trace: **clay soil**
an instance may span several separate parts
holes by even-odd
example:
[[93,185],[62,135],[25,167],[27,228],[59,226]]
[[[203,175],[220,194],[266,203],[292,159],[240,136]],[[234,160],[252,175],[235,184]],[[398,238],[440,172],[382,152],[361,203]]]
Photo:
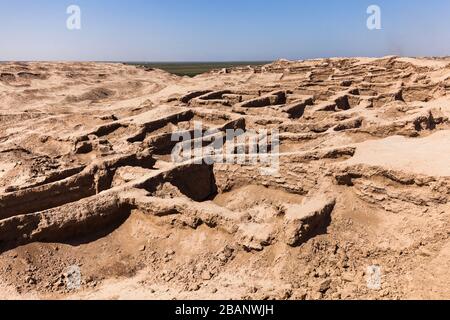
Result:
[[[1,63],[0,73],[0,299],[384,299],[450,299],[450,59],[385,57],[378,59],[358,58],[276,62],[262,66],[237,67],[205,73],[192,78],[176,76],[160,70],[120,64],[90,63]],[[184,162],[174,162],[170,154],[174,146],[170,135],[175,131],[192,131],[195,122],[201,122],[205,129],[214,129],[221,138],[227,129],[240,129],[250,136],[256,128],[280,131],[279,171],[264,175],[263,164]],[[74,280],[73,270],[79,270],[80,281]]]

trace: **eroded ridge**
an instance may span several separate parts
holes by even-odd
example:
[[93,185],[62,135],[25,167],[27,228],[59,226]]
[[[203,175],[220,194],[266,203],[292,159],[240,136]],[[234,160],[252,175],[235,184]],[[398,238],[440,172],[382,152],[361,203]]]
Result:
[[[389,57],[378,59],[336,59],[297,61],[279,61],[263,66],[219,70],[185,79],[161,71],[117,64],[75,63],[6,63],[0,65],[0,258],[0,289],[12,297],[137,298],[264,298],[287,299],[416,298],[449,298],[450,212],[450,95],[450,60]],[[219,139],[226,149],[233,142],[227,138],[227,130],[239,131],[240,135],[249,138],[262,129],[279,132],[279,148],[268,147],[280,165],[268,175],[262,163],[210,162],[188,157],[177,162],[172,153],[181,136],[190,138],[183,142],[194,149],[206,147]],[[82,273],[81,287],[66,286],[71,277],[65,270],[74,264]],[[367,285],[375,267],[383,274],[379,289]],[[241,149],[251,157],[250,148]],[[199,127],[202,137],[194,136]]]

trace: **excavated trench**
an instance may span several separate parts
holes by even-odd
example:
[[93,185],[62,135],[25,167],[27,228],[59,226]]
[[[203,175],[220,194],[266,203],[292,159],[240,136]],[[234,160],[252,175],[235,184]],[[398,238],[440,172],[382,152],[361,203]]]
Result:
[[78,235],[82,236],[100,232],[103,228],[107,228],[111,225],[117,225],[126,220],[131,211],[131,205],[119,197],[111,186],[118,167],[128,166],[146,169],[151,173],[155,161],[151,155],[143,154],[117,157],[91,165],[79,173],[58,181],[0,195],[1,210],[0,217],[0,247],[9,248],[32,242],[41,242],[62,241]]
[[[222,76],[213,74],[214,84],[200,83],[205,78],[199,77],[193,91],[147,96],[151,102],[133,98],[129,103],[114,104],[121,96],[117,86],[110,88],[116,95],[98,95],[99,101],[86,104],[85,109],[94,118],[87,121],[78,109],[60,125],[44,133],[36,123],[23,124],[24,134],[0,137],[3,147],[0,169],[4,191],[0,194],[0,251],[8,261],[0,267],[8,272],[8,263],[23,263],[33,249],[48,250],[36,272],[38,283],[33,288],[46,291],[47,272],[58,259],[65,260],[59,265],[79,264],[93,273],[106,275],[101,281],[111,278],[109,271],[116,268],[131,282],[135,271],[150,267],[146,275],[152,284],[162,280],[164,286],[157,294],[170,287],[179,292],[198,292],[191,285],[199,283],[207,291],[216,283],[220,293],[231,284],[222,281],[230,271],[233,278],[241,271],[253,279],[258,271],[278,284],[288,283],[293,294],[306,287],[308,297],[331,298],[340,288],[349,289],[354,283],[356,290],[347,295],[353,297],[378,295],[358,291],[362,286],[354,278],[369,265],[379,263],[395,269],[408,259],[408,250],[399,255],[392,243],[413,252],[415,240],[432,243],[439,236],[434,230],[446,231],[448,206],[448,179],[410,174],[406,164],[397,172],[384,162],[367,167],[366,162],[387,160],[377,155],[364,157],[368,140],[379,141],[381,149],[392,135],[410,136],[416,146],[422,145],[422,139],[448,127],[448,113],[443,106],[429,104],[433,99],[445,98],[446,88],[419,74],[416,80],[410,73],[415,70],[410,63],[400,63],[394,71],[388,58],[375,63],[357,64],[358,60],[328,61],[326,66],[304,62],[273,65],[262,70],[239,75],[233,70],[223,82]],[[236,129],[248,140],[256,136],[252,129],[279,130],[280,134],[279,164],[275,169],[265,163],[196,163],[193,155],[186,155],[181,163],[171,158],[176,143],[172,134],[177,131],[191,149],[208,146],[212,140],[229,143],[225,135],[227,129]],[[257,151],[238,141],[235,150],[254,156]],[[194,122],[202,122],[201,137],[194,135]],[[8,260],[15,251],[24,253],[24,258]],[[15,121],[36,115],[24,111]],[[83,91],[92,94],[92,88],[79,88],[77,96]],[[418,155],[411,150],[411,156],[412,162]],[[266,152],[275,150],[269,142]],[[404,270],[396,270],[395,276],[404,274]],[[57,283],[51,290],[60,291]],[[22,274],[16,278],[23,283]],[[147,284],[139,282],[139,289]],[[235,282],[246,283],[246,278]]]

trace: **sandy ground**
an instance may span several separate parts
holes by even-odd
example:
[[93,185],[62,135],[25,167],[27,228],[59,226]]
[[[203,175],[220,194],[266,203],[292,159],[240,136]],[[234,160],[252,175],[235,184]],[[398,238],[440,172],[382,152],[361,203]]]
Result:
[[[450,95],[450,60],[387,57],[379,59],[359,58],[295,61],[281,60],[262,67],[246,67],[214,71],[192,78],[181,78],[163,71],[116,64],[88,63],[0,63],[0,299],[394,299],[450,299]],[[280,162],[276,171],[262,170],[264,163],[197,163],[191,159],[176,163],[170,154],[176,144],[170,139],[173,132],[190,132],[199,121],[203,130],[214,129],[216,139],[222,139],[227,129],[241,129],[251,139],[257,130],[278,130],[281,148],[273,154]]]

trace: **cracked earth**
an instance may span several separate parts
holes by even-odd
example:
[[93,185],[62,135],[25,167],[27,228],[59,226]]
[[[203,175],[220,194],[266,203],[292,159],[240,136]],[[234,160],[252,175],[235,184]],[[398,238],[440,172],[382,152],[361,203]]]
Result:
[[[450,299],[450,59],[385,57],[378,59],[359,58],[298,61],[280,60],[268,65],[217,70],[191,78],[175,76],[160,70],[116,64],[88,63],[2,63],[0,71],[0,297],[8,299],[422,299]],[[259,164],[174,162],[170,154],[176,143],[171,138],[173,131],[192,132],[195,122],[201,122],[204,130],[216,129],[215,139],[223,139],[226,129],[240,129],[248,135],[254,128],[280,131],[279,168],[277,174],[263,175]],[[76,288],[69,286],[73,265],[80,270],[81,280]],[[380,287],[370,286],[373,266],[380,270]]]

